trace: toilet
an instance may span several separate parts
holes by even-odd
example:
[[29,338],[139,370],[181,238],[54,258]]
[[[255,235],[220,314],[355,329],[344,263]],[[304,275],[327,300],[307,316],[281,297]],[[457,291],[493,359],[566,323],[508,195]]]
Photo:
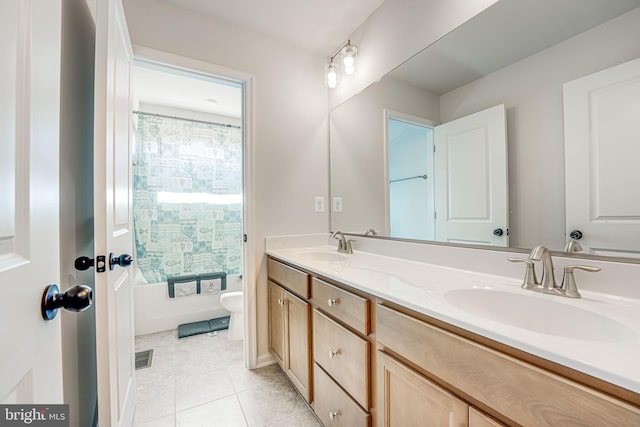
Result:
[[244,333],[244,321],[243,310],[244,306],[243,291],[238,291],[236,292],[227,292],[221,295],[220,300],[221,305],[227,310],[231,312],[228,331],[228,340],[242,340]]

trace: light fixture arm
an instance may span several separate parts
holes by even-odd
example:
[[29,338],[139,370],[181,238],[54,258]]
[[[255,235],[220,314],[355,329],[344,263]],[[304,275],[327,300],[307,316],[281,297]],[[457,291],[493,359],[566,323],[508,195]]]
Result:
[[330,61],[328,62],[334,62],[335,58],[342,53],[346,48],[350,46],[355,46],[350,43],[350,38],[346,43],[337,50],[335,54],[330,57]]

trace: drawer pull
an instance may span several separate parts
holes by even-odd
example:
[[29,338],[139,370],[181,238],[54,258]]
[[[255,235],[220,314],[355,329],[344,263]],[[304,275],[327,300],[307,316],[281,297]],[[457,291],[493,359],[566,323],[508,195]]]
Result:
[[334,299],[328,299],[327,303],[329,307],[331,307],[337,304],[338,302],[338,300]]
[[333,420],[338,416],[340,415],[340,412],[338,411],[332,411],[334,412],[329,412],[329,417],[332,421]]
[[284,303],[285,303],[283,299],[278,299],[277,301],[278,305],[284,305]]
[[329,350],[329,358],[333,359],[335,356],[340,354],[340,350],[339,349],[334,351],[333,350]]

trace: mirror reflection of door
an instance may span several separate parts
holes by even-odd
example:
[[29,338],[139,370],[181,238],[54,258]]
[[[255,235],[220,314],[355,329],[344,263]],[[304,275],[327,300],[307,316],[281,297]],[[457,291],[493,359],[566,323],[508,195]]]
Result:
[[434,165],[435,173],[435,240],[444,242],[508,247],[508,190],[506,120],[505,106],[501,104],[435,127],[434,141],[435,145]]
[[579,230],[583,236],[580,241],[584,251],[595,255],[639,257],[638,244],[640,240],[640,196],[637,190],[640,174],[638,163],[640,154],[640,58],[569,82],[563,86],[565,129],[565,153],[566,217],[567,239],[573,230]]
[[389,211],[389,235],[393,237],[433,240],[434,236],[433,175],[433,127],[429,121],[404,116],[400,118],[392,113],[387,113],[387,136]]

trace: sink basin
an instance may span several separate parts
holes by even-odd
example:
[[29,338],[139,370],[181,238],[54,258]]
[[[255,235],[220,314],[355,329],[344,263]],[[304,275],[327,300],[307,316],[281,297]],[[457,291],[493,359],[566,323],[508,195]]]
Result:
[[347,255],[333,251],[314,250],[312,251],[305,250],[303,251],[296,251],[295,255],[300,261],[307,262],[338,262],[347,260]]
[[609,342],[620,342],[634,339],[636,336],[634,331],[620,322],[592,311],[550,299],[559,297],[540,298],[528,292],[521,294],[489,289],[461,289],[446,292],[443,297],[450,304],[471,314],[512,326],[550,335],[583,340]]

